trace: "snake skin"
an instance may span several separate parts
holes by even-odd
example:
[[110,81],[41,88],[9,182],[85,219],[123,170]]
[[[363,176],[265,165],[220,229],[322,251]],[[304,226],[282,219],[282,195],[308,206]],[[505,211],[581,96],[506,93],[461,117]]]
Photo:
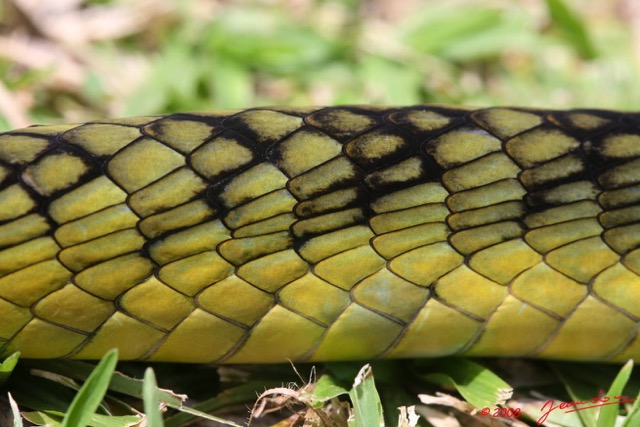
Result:
[[340,360],[382,357],[427,357],[460,354],[476,356],[516,356],[587,360],[640,360],[640,114],[594,110],[552,111],[500,108],[474,110],[429,106],[400,108],[367,107],[279,108],[143,117],[61,126],[38,126],[0,134],[0,355],[19,350],[27,358],[99,358],[110,348],[119,347],[121,359],[226,363]]

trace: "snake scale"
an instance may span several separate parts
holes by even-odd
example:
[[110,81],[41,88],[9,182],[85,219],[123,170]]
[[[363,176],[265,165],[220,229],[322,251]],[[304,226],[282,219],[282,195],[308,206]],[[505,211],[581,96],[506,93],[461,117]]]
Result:
[[640,114],[599,110],[558,111],[511,108],[468,109],[439,106],[386,107],[342,106],[323,108],[269,108],[128,118],[69,125],[36,126],[0,134],[0,355],[19,350],[27,358],[97,358],[116,346],[122,359],[160,361],[246,363],[465,355],[620,361],[640,355]]

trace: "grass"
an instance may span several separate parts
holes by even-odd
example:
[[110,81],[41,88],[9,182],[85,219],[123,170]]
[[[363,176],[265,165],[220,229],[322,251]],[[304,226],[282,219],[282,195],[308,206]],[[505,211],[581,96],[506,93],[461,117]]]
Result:
[[[22,369],[16,368],[17,354],[6,359],[0,367],[4,373],[12,373],[11,380],[5,375],[2,386],[8,391],[14,426],[21,425],[23,419],[36,425],[59,426],[173,426],[188,425],[195,420],[212,422],[208,425],[243,426],[246,420],[237,420],[238,403],[252,407],[245,414],[251,425],[304,425],[364,427],[391,425],[407,427],[434,425],[448,420],[446,425],[548,425],[574,427],[631,427],[640,425],[639,399],[640,377],[632,374],[632,360],[622,367],[593,364],[581,366],[567,363],[551,362],[512,366],[520,384],[516,391],[491,369],[509,373],[501,361],[478,362],[460,358],[420,361],[379,361],[372,364],[338,363],[321,365],[319,374],[312,368],[309,380],[298,378],[298,386],[291,382],[286,386],[255,371],[240,384],[230,385],[218,395],[191,405],[186,403],[186,396],[158,388],[153,368],[147,367],[142,380],[114,372],[118,353],[112,350],[95,366],[70,361],[26,362]],[[558,371],[556,377],[548,376],[534,384],[527,384],[526,375],[513,366],[544,372],[544,367]],[[231,411],[232,417],[207,415],[204,410]],[[23,401],[33,410],[21,412],[12,397],[18,402]],[[585,371],[591,373],[590,379],[584,376]]]
[[[583,0],[510,1],[342,0],[235,1],[189,0],[50,2],[56,9],[28,8],[25,2],[11,0],[0,4],[0,131],[36,123],[77,122],[106,117],[280,104],[314,105],[342,103],[512,105],[564,108],[581,107],[635,109],[639,98],[640,13],[631,1]],[[92,364],[67,361],[25,361],[11,356],[0,365],[0,411],[16,417],[0,415],[0,424],[20,426],[19,410],[27,421],[60,425],[69,414],[91,418],[93,425],[123,425],[180,426],[218,422],[199,412],[214,412],[231,424],[245,425],[251,408],[266,415],[252,420],[252,425],[269,425],[291,416],[306,417],[310,426],[326,421],[345,426],[353,413],[352,425],[379,425],[381,410],[388,425],[414,426],[413,405],[422,425],[488,425],[503,425],[506,420],[482,415],[482,408],[522,409],[516,422],[534,425],[546,400],[579,401],[598,396],[599,390],[637,396],[640,379],[630,366],[494,360],[374,361],[363,371],[366,362],[308,366],[276,366],[215,367],[155,364],[150,374],[145,365],[120,362],[116,369],[128,376],[113,374],[114,353],[95,368]],[[555,409],[547,420],[563,426],[639,426],[637,402],[602,407],[599,418],[595,409],[566,413]],[[515,395],[499,407],[489,402],[497,390],[513,387]],[[407,415],[398,421],[401,406]],[[80,402],[93,403],[84,407],[71,402]]]
[[136,2],[124,0],[88,1],[85,7],[69,1],[55,8],[27,8],[18,0],[1,3],[0,9],[0,130],[31,124],[84,121],[97,118],[193,110],[238,108],[272,104],[314,105],[344,103],[416,104],[425,102],[476,105],[523,105],[562,108],[586,106],[621,109],[635,108],[640,89],[636,83],[639,56],[637,14],[632,1],[580,0],[489,0],[481,3],[470,0],[396,0],[391,5],[381,0],[293,0],[265,1],[165,0]]

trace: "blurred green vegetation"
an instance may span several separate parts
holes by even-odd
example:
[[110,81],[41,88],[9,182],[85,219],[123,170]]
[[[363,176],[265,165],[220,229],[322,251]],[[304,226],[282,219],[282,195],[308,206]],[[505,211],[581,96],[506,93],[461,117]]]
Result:
[[225,109],[278,104],[308,105],[350,103],[406,104],[441,103],[479,106],[503,104],[560,108],[588,107],[636,109],[640,86],[636,82],[639,49],[634,30],[638,14],[632,0],[491,0],[480,2],[472,0],[271,0],[218,1],[212,0],[169,0],[141,1],[125,0],[61,1],[57,6],[30,9],[26,0],[11,0],[0,5],[0,130],[35,122],[81,121],[106,116],[122,116],[193,110]]
[[[639,109],[640,11],[636,0],[302,0],[65,0],[47,1],[6,0],[0,3],[0,131],[36,123],[76,122],[111,116],[141,115],[180,111],[223,109],[281,104],[313,105],[347,103],[409,104],[426,103],[464,104],[473,106],[514,105],[553,108],[589,107],[623,109]],[[214,368],[168,365],[158,380],[179,383],[191,396],[206,388],[202,400],[212,409],[215,403],[210,378],[202,374]],[[255,369],[283,383],[292,370],[285,366]],[[406,393],[393,388],[382,402],[393,407]],[[587,365],[577,376],[591,379],[594,370]],[[26,381],[28,391],[47,392]],[[251,399],[265,382],[247,392]],[[240,419],[246,416],[246,409],[240,408]],[[610,383],[601,379],[600,387]]]

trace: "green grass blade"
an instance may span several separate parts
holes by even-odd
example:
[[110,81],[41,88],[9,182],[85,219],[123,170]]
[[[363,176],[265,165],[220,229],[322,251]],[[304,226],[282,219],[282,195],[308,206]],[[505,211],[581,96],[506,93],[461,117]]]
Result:
[[16,352],[7,357],[0,365],[0,385],[7,381],[9,377],[13,371],[18,362],[20,356],[20,352]]
[[384,419],[381,401],[375,386],[373,374],[371,367],[367,363],[359,372],[354,381],[353,388],[349,391],[349,395],[352,401],[354,413],[354,422],[348,424],[357,427],[365,427],[384,426]]
[[[593,396],[593,389],[562,371],[556,368],[556,373],[563,383],[566,390],[572,401],[576,402],[586,400]],[[596,427],[595,411],[578,411],[573,413],[578,415],[580,421],[584,427]]]
[[164,427],[164,424],[162,420],[162,416],[159,409],[159,400],[157,390],[157,383],[153,368],[147,368],[144,375],[143,390],[144,409],[147,417],[147,427]]
[[[622,395],[625,386],[629,380],[633,367],[633,360],[629,360],[622,368],[614,380],[605,396],[614,401],[621,400],[617,397]],[[619,404],[611,404],[601,407],[597,423],[597,427],[607,427],[614,426],[618,415],[619,408]]]
[[180,411],[184,413],[192,415],[198,418],[213,421],[223,425],[227,425],[233,427],[244,427],[232,421],[226,420],[222,418],[205,413],[192,408],[187,407],[183,407],[178,409]]
[[561,0],[546,0],[547,6],[552,20],[565,35],[578,54],[584,59],[593,59],[597,57],[597,52],[589,36],[587,29],[580,18]]
[[347,390],[339,385],[333,376],[326,374],[320,377],[312,391],[308,396],[311,400],[314,408],[320,407],[330,400],[339,396],[348,394]]
[[37,411],[35,412],[27,412],[23,414],[24,418],[29,422],[35,425],[40,426],[45,425],[48,427],[57,427],[61,426],[62,415],[57,415],[60,413],[54,412]]
[[[94,366],[88,363],[84,362],[68,360],[44,360],[38,362],[39,369],[50,372],[73,379],[85,381],[92,373]],[[139,379],[131,378],[116,371],[112,378],[109,387],[109,391],[125,394],[125,395],[141,399],[143,395],[143,382]],[[167,390],[158,389],[159,398],[170,407],[179,408],[187,398],[183,395],[177,395]]]
[[[97,414],[93,414],[87,425],[94,427],[135,427],[140,425],[143,420],[142,415],[130,415],[116,416]],[[65,414],[58,411],[38,411],[36,412],[28,412],[23,414],[25,419],[36,425],[43,425],[49,427],[60,427]]]
[[621,426],[622,427],[636,427],[640,426],[640,391],[635,399],[636,399],[628,413],[627,416]]
[[437,373],[421,375],[425,380],[437,384],[446,384],[455,387],[462,397],[477,408],[494,407],[503,401],[506,393],[513,388],[491,371],[483,366],[466,359],[442,359],[429,365],[429,369]]
[[117,362],[118,355],[117,350],[110,350],[102,359],[98,364],[79,391],[72,402],[63,420],[62,427],[83,427],[87,425],[101,402],[106,392]]

